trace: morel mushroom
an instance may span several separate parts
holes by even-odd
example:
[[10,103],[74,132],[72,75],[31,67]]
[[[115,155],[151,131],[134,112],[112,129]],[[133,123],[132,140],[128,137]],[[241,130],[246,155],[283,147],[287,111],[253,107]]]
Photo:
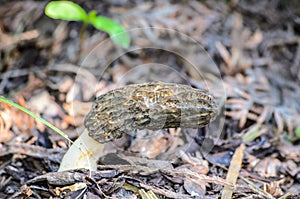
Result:
[[102,156],[103,143],[113,140],[120,137],[125,133],[129,133],[136,130],[146,129],[157,130],[167,128],[175,128],[179,127],[186,128],[199,128],[203,127],[215,119],[217,112],[217,106],[214,97],[204,90],[192,88],[186,85],[174,84],[170,83],[154,82],[155,83],[136,84],[113,90],[98,97],[94,103],[91,110],[85,119],[84,123],[86,128],[81,136],[74,143],[80,146],[84,149],[79,149],[73,144],[64,157],[59,170],[66,170],[78,168],[85,168],[96,171],[98,158]]

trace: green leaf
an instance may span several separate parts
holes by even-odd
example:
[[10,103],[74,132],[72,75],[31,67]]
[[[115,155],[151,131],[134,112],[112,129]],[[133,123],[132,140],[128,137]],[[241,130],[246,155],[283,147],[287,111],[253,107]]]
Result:
[[300,124],[295,130],[296,137],[299,139],[300,139]]
[[119,45],[125,48],[128,48],[130,43],[130,36],[122,26],[114,21],[108,18],[100,16],[95,17],[92,15],[94,17],[89,17],[89,20],[92,25],[96,28],[102,31],[107,32],[113,41]]
[[27,109],[9,100],[4,97],[0,96],[0,101],[1,101],[10,105],[24,112],[37,120],[41,122],[45,125],[50,128],[57,133],[66,139],[70,142],[73,143],[73,141],[68,138],[67,134],[66,134],[56,127],[44,119],[35,114]]
[[252,126],[245,134],[244,134],[242,138],[243,138],[243,142],[250,142],[254,140],[262,134],[261,129],[258,128],[261,126],[257,125]]
[[49,3],[48,3],[46,7],[45,8],[45,14],[49,17],[55,19],[60,19],[70,21],[82,21],[87,22],[88,17],[86,12],[78,5],[77,4],[70,1],[53,1]]

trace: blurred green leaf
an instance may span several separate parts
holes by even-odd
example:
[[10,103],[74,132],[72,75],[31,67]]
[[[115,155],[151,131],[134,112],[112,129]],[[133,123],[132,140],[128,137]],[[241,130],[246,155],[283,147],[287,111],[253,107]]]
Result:
[[143,199],[158,199],[155,194],[154,194],[152,190],[149,190],[147,193],[144,189],[140,189],[139,192],[139,193],[142,198]]
[[105,17],[99,16],[95,17],[89,17],[90,21],[91,24],[96,28],[102,31],[107,32],[113,41],[121,46],[125,48],[128,48],[130,43],[130,39],[129,35],[126,31],[121,25],[110,19]]
[[94,20],[95,20],[97,13],[95,10],[91,10],[88,14],[88,20],[90,23]]
[[246,142],[250,142],[254,140],[266,132],[267,130],[266,128],[259,125],[260,124],[254,124],[256,125],[251,126],[243,136],[242,139],[243,137],[243,142],[248,143]]
[[299,140],[300,138],[300,126],[298,126],[295,131],[296,136]]
[[129,35],[126,31],[121,25],[110,19],[102,16],[98,16],[95,10],[90,11],[88,14],[77,4],[70,1],[53,1],[49,2],[45,8],[45,14],[49,17],[55,19],[60,19],[70,21],[81,21],[92,24],[95,28],[108,33],[112,40],[117,44],[124,48],[128,48],[130,43],[130,39]]
[[78,5],[77,4],[70,1],[53,1],[49,3],[48,3],[46,7],[45,8],[45,14],[49,17],[55,19],[60,19],[70,21],[80,21],[87,22],[88,18],[87,13]]

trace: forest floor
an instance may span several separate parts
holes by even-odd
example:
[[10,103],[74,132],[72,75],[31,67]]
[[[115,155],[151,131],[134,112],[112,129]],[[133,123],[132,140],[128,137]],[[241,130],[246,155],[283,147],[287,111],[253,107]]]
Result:
[[104,155],[99,161],[98,171],[90,173],[83,169],[61,172],[57,172],[62,158],[70,145],[65,139],[23,112],[2,102],[0,104],[0,198],[226,198],[226,193],[233,198],[300,198],[300,2],[296,0],[248,1],[175,1],[171,0],[153,1],[89,1],[79,0],[75,1],[87,11],[96,10],[98,14],[112,18],[123,26],[130,33],[131,43],[129,49],[124,49],[113,43],[107,34],[89,26],[84,38],[80,37],[81,23],[49,19],[44,13],[45,1],[0,1],[0,95],[32,111],[62,130],[74,141],[83,130],[83,121],[96,97],[113,89],[130,84],[158,81],[186,84],[199,89],[206,89],[219,100],[219,118],[203,129],[163,129],[155,132],[142,130],[105,144]]

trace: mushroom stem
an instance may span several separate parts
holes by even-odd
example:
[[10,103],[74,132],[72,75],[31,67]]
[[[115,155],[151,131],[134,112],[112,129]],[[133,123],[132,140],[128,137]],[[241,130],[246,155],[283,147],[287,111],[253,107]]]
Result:
[[[73,169],[84,168],[88,169],[92,171],[96,171],[97,169],[97,161],[103,154],[103,150],[104,144],[102,144],[96,141],[88,135],[88,132],[86,128],[83,133],[77,138],[74,143],[68,150],[64,156],[61,163],[58,171],[72,170]],[[80,148],[77,147],[80,146]]]

